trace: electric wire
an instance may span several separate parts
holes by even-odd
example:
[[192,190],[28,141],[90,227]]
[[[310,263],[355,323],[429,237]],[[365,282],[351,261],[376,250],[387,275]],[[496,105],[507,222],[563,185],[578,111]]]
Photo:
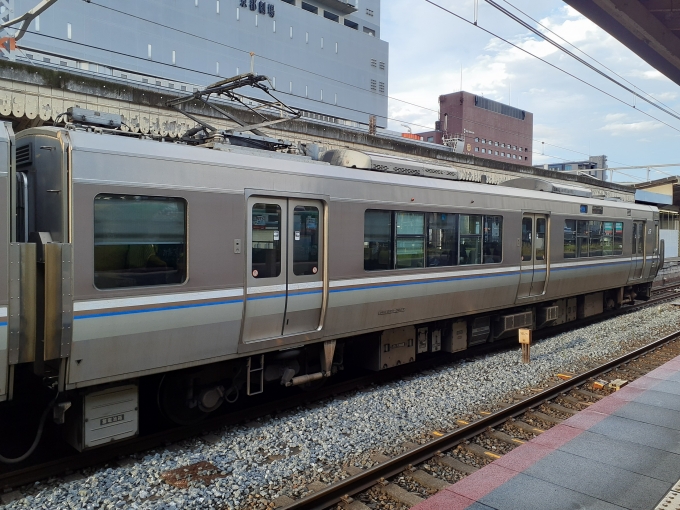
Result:
[[679,129],[656,117],[640,109],[636,108],[625,101],[606,91],[592,84],[570,72],[534,54],[522,47],[485,28],[478,24],[474,24],[468,20],[452,11],[438,4],[432,0],[424,0],[424,1],[441,10],[459,19],[468,24],[473,26],[517,49],[524,53],[537,59],[543,62],[549,66],[600,92],[605,95],[623,104],[632,108],[646,116],[680,133]]
[[507,0],[501,0],[534,22],[538,25],[554,35],[560,39],[580,53],[584,55],[608,71],[612,73],[622,80],[634,87],[658,103],[672,111],[678,113],[677,111],[630,81],[609,67],[561,36],[557,33],[516,6]]
[[649,104],[676,119],[680,121],[680,116],[666,108],[650,100],[593,65],[569,50],[534,27],[497,3],[493,0],[486,0],[487,3],[514,21],[577,61],[611,82]]

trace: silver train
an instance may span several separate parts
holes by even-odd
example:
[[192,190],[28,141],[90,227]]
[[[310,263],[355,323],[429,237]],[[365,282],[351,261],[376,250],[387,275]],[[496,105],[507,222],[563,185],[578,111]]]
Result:
[[654,207],[591,198],[584,190],[524,178],[498,186],[457,181],[455,169],[351,151],[327,151],[316,158],[253,150],[213,141],[208,149],[74,127],[32,128],[13,136],[5,124],[0,131],[0,192],[7,202],[0,223],[0,322],[0,401],[0,415],[12,420],[8,406],[21,386],[39,380],[55,395],[48,418],[62,424],[67,441],[80,450],[127,439],[139,432],[140,387],[154,384],[155,400],[165,415],[178,423],[189,423],[241,399],[264,392],[269,384],[309,387],[351,364],[379,370],[517,334],[517,328],[537,329],[588,317],[650,295],[651,283],[663,263],[658,212]]

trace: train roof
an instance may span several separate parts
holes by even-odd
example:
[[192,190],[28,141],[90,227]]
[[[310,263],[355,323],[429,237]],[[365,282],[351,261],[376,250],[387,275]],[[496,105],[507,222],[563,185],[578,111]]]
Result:
[[[28,129],[17,134],[17,142],[36,135],[52,136],[67,135],[74,151],[96,152],[162,160],[185,161],[189,163],[290,174],[305,177],[319,177],[389,185],[485,194],[498,196],[548,200],[591,205],[605,205],[612,208],[645,211],[657,211],[656,207],[629,202],[615,201],[553,193],[539,190],[477,183],[458,180],[440,179],[424,176],[388,173],[372,170],[333,165],[323,161],[315,161],[308,157],[239,147],[226,144],[208,150],[204,147],[165,142],[149,139],[141,139],[137,136],[119,136],[103,133],[60,127],[41,127]],[[155,184],[182,188],[187,186],[186,177],[171,171]],[[92,180],[126,182],[118,181],[110,172],[105,176],[91,175]],[[456,166],[443,168],[456,170]]]

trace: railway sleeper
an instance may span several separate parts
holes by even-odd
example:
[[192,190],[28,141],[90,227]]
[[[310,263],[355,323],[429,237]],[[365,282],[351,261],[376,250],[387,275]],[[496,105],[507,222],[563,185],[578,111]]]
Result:
[[370,507],[369,507],[360,501],[348,497],[348,498],[341,500],[340,506],[345,510],[370,510]]
[[486,431],[489,436],[506,443],[513,446],[517,446],[525,443],[525,441],[511,436],[503,432],[491,429],[493,430]]
[[533,418],[546,423],[559,424],[565,420],[555,417],[551,416],[539,411],[531,411],[526,414]]
[[594,400],[598,401],[605,397],[604,396],[582,389],[577,389],[571,390],[575,393],[591,399],[596,399]]
[[386,483],[385,485],[379,484],[379,489],[392,499],[407,506],[411,507],[415,506],[424,501],[424,499],[417,495],[412,493],[393,483]]
[[411,477],[411,478],[421,485],[432,490],[437,491],[441,490],[449,486],[449,483],[430,474],[422,470],[416,470],[408,475]]
[[567,395],[563,395],[559,397],[559,399],[574,405],[582,406],[583,407],[587,407],[593,404],[592,402],[577,399],[577,398]]
[[546,404],[548,405],[546,406],[555,411],[569,415],[574,415],[578,413],[579,411],[571,409],[568,408],[556,403],[551,403]]
[[472,466],[461,461],[451,456],[443,454],[439,454],[436,458],[435,456],[436,461],[450,468],[467,475],[471,474],[477,471],[479,468]]
[[523,421],[517,420],[510,421],[510,425],[526,432],[537,435],[545,432],[545,430],[535,426],[529,424]]
[[502,455],[491,451],[475,443],[462,443],[460,446],[467,451],[481,459],[486,460],[494,460],[500,458]]

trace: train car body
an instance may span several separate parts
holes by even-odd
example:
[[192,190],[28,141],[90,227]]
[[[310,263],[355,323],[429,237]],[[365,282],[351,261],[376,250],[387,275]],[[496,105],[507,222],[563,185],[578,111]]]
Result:
[[[181,400],[174,415],[187,418],[211,412],[233,396],[260,393],[266,380],[294,386],[330,375],[334,366],[355,362],[377,370],[413,360],[419,355],[443,350],[451,352],[509,335],[519,327],[536,328],[598,313],[646,293],[659,268],[658,211],[653,207],[506,187],[392,174],[333,165],[303,157],[216,145],[209,149],[61,128],[35,128],[17,134],[17,189],[13,219],[14,236],[8,252],[18,280],[9,292],[10,312],[20,318],[14,335],[26,357],[10,361],[0,336],[0,398],[7,393],[10,366],[31,365],[30,373],[53,377],[63,394],[79,411],[65,411],[80,431],[88,411],[87,398],[104,399],[118,388],[134,394],[140,379],[170,373],[161,401]],[[72,434],[74,446],[82,449],[129,436],[134,424],[126,428]],[[115,402],[101,424],[129,423]],[[354,339],[356,359],[343,358],[336,347],[346,339]],[[8,175],[0,173],[0,194],[8,195]],[[0,161],[8,156],[0,136]],[[0,300],[8,293],[0,277]],[[313,353],[309,362],[300,353],[307,348]],[[0,254],[0,269],[9,266]],[[33,264],[36,278],[27,274]]]

